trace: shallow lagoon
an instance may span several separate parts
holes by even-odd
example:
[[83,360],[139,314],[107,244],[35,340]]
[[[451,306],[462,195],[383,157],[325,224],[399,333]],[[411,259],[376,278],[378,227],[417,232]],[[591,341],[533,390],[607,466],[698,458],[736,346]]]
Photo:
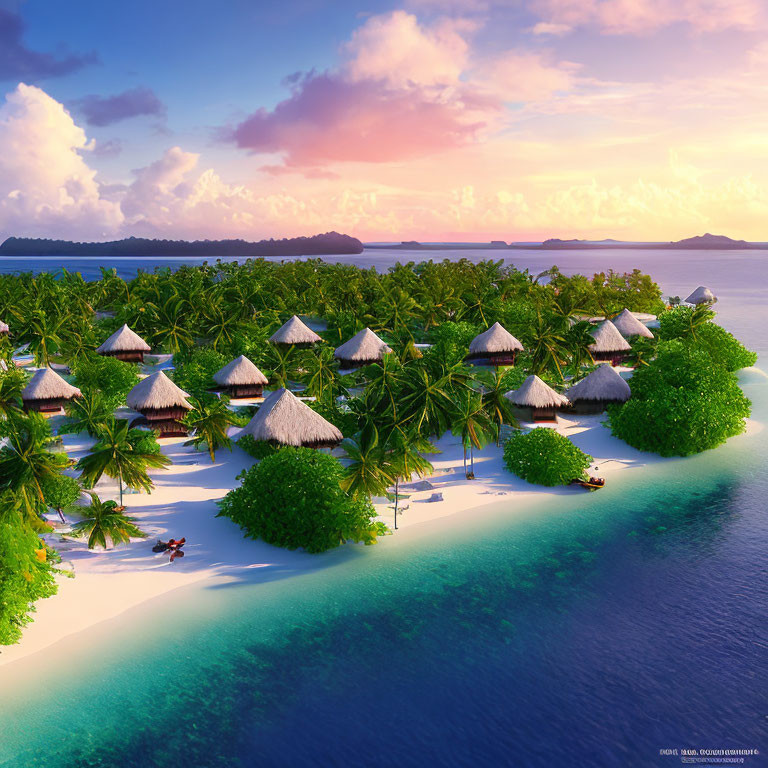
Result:
[[[247,582],[188,589],[138,609],[2,670],[0,765],[68,766],[91,765],[152,766],[174,760],[204,766],[418,766],[676,766],[680,758],[659,756],[659,749],[681,747],[765,747],[765,688],[768,671],[765,613],[768,480],[765,471],[768,429],[696,458],[626,473],[620,487],[564,498],[526,513],[503,504],[458,523],[433,526],[378,546],[328,554],[322,570],[256,585]],[[753,347],[764,350],[765,304],[765,276],[756,253],[734,263],[729,255],[698,254],[697,260],[719,262],[708,278],[687,262],[685,277],[679,264],[646,266],[634,251],[554,254],[565,271],[567,259],[591,259],[581,270],[635,264],[650,271],[667,292],[678,293],[704,282],[721,295],[721,321]],[[768,376],[749,370],[743,377],[758,420],[768,421]],[[744,764],[764,765],[762,755]]]

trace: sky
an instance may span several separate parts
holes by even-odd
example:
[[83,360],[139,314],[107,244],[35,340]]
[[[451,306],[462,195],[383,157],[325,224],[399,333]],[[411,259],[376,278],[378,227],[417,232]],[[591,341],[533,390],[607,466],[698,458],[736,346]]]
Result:
[[368,241],[534,241],[549,237],[672,240],[708,231],[751,240],[768,240],[768,42],[768,4],[763,0],[381,0],[182,1],[0,0],[0,235],[105,240],[128,236],[196,239],[238,237],[253,240],[338,230]]

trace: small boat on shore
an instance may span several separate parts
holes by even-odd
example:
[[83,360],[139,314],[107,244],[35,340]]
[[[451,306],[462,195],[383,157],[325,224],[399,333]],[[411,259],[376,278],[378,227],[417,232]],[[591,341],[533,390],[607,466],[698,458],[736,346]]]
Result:
[[592,491],[597,490],[604,487],[606,479],[597,477],[591,477],[587,480],[578,478],[571,480],[570,485],[573,486],[579,486],[587,490]]

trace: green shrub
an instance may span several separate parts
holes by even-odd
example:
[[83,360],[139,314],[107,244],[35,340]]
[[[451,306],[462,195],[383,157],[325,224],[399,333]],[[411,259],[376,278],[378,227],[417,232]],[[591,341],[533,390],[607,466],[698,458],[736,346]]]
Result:
[[711,321],[707,321],[697,326],[692,327],[694,311],[691,307],[677,307],[660,315],[659,320],[660,325],[658,333],[660,339],[667,341],[678,339],[708,354],[714,363],[732,372],[756,364],[757,354],[749,350],[728,331]]
[[565,485],[573,479],[585,477],[585,470],[591,465],[592,457],[584,453],[567,438],[551,428],[541,427],[526,433],[517,430],[506,442],[504,448],[504,461],[510,471],[531,483],[548,486]]
[[632,398],[622,405],[608,406],[609,421],[613,434],[636,448],[666,456],[694,454],[717,446],[730,437],[743,432],[751,405],[738,386],[735,375],[714,362],[709,354],[686,342],[675,340],[660,343],[657,356],[649,365],[637,370],[629,382],[632,392]]
[[112,412],[124,404],[127,394],[139,381],[136,365],[119,360],[114,358],[94,354],[79,358],[73,365],[73,372],[75,376],[75,385],[84,391],[95,393],[99,393],[107,411]]
[[46,547],[46,559],[42,562],[35,553],[45,546],[35,533],[25,525],[19,513],[13,509],[13,502],[7,494],[0,503],[0,645],[9,645],[19,641],[23,627],[32,621],[30,613],[34,611],[34,601],[54,595],[58,591],[54,576],[56,570],[53,565],[56,556],[54,551]]
[[334,457],[309,448],[284,447],[243,473],[241,486],[229,492],[220,503],[220,515],[229,517],[246,531],[247,536],[261,539],[271,544],[292,549],[301,547],[312,553],[325,551],[349,540],[375,543],[377,533],[383,532],[383,525],[373,522],[376,514],[369,498],[365,497],[355,499],[342,490],[340,483],[344,475],[343,467]]
[[202,347],[195,350],[188,355],[184,361],[173,373],[173,380],[181,388],[188,393],[195,396],[204,396],[207,391],[214,386],[213,375],[232,359],[210,347]]
[[245,434],[237,440],[237,445],[249,455],[254,458],[260,460],[272,455],[277,452],[281,448],[266,441],[259,440],[255,440],[251,434]]

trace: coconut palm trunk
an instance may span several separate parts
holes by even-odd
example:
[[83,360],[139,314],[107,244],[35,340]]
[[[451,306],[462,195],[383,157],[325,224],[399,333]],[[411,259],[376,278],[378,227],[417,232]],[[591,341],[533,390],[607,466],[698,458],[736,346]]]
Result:
[[396,478],[395,483],[395,491],[394,514],[394,528],[396,531],[398,527],[397,522],[398,505],[399,497],[399,478]]

